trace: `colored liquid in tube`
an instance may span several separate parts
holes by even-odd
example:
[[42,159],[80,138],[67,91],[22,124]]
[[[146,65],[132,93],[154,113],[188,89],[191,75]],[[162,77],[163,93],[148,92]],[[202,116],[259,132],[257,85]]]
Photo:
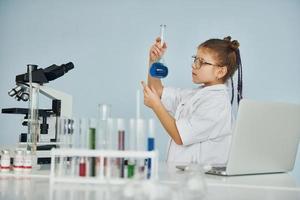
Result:
[[85,158],[80,158],[79,169],[79,176],[83,177],[86,176],[86,162]]

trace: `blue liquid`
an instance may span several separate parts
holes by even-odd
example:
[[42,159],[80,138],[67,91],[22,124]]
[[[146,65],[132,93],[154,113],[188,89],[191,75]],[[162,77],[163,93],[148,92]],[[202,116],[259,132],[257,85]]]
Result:
[[[155,147],[155,139],[150,137],[149,136],[147,143],[148,143],[147,147],[148,145],[148,151],[153,151]],[[150,179],[151,177],[151,160],[152,159],[148,158],[146,164],[147,162],[147,167],[148,169],[147,174],[147,178]]]
[[168,74],[168,69],[163,63],[159,62],[156,62],[152,64],[150,68],[150,74],[152,77],[159,78],[165,78]]

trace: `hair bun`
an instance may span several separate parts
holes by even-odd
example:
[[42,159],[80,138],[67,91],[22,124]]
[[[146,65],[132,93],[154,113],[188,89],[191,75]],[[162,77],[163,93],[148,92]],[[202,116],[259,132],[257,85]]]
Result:
[[231,41],[231,36],[228,36],[223,39],[224,40],[226,41],[229,42],[229,47],[234,50],[237,50],[238,49],[240,45],[238,41],[236,40]]
[[238,41],[237,40],[233,40],[232,42],[231,40],[230,47],[235,50],[239,48],[240,45]]
[[231,40],[231,36],[228,36],[224,38],[224,40],[230,42]]

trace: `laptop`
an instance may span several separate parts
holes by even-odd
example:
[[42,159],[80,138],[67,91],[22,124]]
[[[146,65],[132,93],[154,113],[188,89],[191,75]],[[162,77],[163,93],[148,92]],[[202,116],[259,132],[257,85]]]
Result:
[[297,153],[300,136],[300,105],[287,103],[270,102],[266,102],[244,99],[240,101],[236,123],[232,138],[231,147],[229,154],[227,165],[225,166],[212,167],[207,173],[212,174],[228,176],[236,175],[259,174],[272,173],[287,172],[293,169]]

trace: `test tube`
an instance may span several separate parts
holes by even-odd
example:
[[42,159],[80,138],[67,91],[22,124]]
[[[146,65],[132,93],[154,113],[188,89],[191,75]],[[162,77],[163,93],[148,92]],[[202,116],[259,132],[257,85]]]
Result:
[[[78,128],[79,148],[84,149],[87,147],[88,126],[87,119],[83,118],[80,118],[78,122]],[[79,164],[78,169],[79,167],[79,176],[86,176],[87,172],[87,161],[85,157],[80,157],[79,160]]]
[[[152,64],[149,72],[151,76],[158,78],[165,78],[168,74],[168,69],[166,65],[164,63],[164,57],[162,56],[159,61]],[[160,37],[161,41],[160,42],[161,46],[163,46],[165,39],[165,33],[166,25],[162,24],[160,26]]]
[[[99,149],[109,149],[109,138],[110,138],[109,134],[108,119],[111,118],[111,105],[109,104],[98,104],[98,112],[97,131],[97,139],[96,148]],[[105,175],[106,171],[107,158],[100,159],[102,158],[100,157],[98,157],[96,162],[99,167],[98,167],[97,171],[99,171],[103,170],[103,171]],[[102,159],[104,169],[100,169],[100,163]]]
[[136,146],[137,144],[136,148],[138,148],[135,150],[141,151],[145,151],[146,149],[146,144],[145,131],[146,133],[145,128],[145,120],[141,119],[136,119]]
[[[58,148],[65,149],[63,148],[67,148],[67,119],[63,117],[58,117],[57,120],[57,132]],[[60,156],[58,160],[58,170],[57,172],[58,176],[62,176],[66,175],[67,171],[67,158],[64,156]]]
[[[133,118],[129,120],[129,145],[128,149],[133,151],[137,149],[136,146],[136,119],[133,119]],[[135,160],[131,158],[129,158],[127,164],[127,176],[128,178],[132,178],[134,176],[135,168]]]
[[97,148],[102,149],[107,149],[108,147],[108,134],[107,125],[107,121],[111,116],[111,105],[109,104],[99,104],[98,107],[98,116],[97,135],[99,136],[97,142]]
[[88,124],[87,119],[83,118],[80,118],[79,121],[79,132],[78,132],[80,140],[79,145],[80,148],[85,149],[87,148],[87,140],[88,128]]
[[98,112],[97,131],[97,141],[96,148],[99,149],[107,149],[108,147],[108,124],[108,120],[111,116],[111,105],[107,104],[99,104],[98,107]]
[[[88,142],[89,140],[89,149],[96,149],[96,119],[90,119],[89,122],[89,134],[88,138],[89,136]],[[90,160],[90,170],[91,176],[96,176],[96,158],[94,157],[92,157],[88,160]]]
[[89,149],[96,149],[96,119],[91,118],[90,120],[89,118],[89,137],[88,135],[89,139],[88,137],[89,145]]
[[111,105],[109,104],[99,104],[98,107],[98,119],[101,120],[106,120],[111,117]]
[[[124,151],[125,149],[125,123],[124,119],[119,119],[121,118],[117,119],[118,135],[118,150]],[[123,178],[124,178],[124,160],[125,162],[124,158],[120,158],[119,160],[118,158],[118,163],[120,171],[120,177]]]
[[[146,149],[146,145],[145,128],[145,120],[141,119],[136,119],[136,134],[137,150],[140,151],[145,151]],[[143,159],[139,159],[137,162],[137,169],[139,179],[144,177],[145,169],[145,160]]]
[[107,121],[107,149],[112,150],[113,150],[117,149],[116,140],[117,142],[116,131],[115,120],[112,118],[108,118]]
[[161,41],[160,42],[161,46],[163,46],[165,37],[165,33],[166,25],[165,24],[161,24],[160,27],[160,37]]
[[133,118],[129,120],[129,144],[128,149],[131,150],[136,150],[136,119],[133,119]]
[[[78,123],[78,119],[74,118],[70,119],[69,120],[69,124],[70,140],[70,148],[75,149],[79,147],[79,139],[78,128],[79,130]],[[70,172],[71,176],[76,176],[78,174],[77,169],[79,169],[78,164],[78,160],[76,156],[72,156],[71,158],[70,156],[70,164],[71,168]]]
[[69,147],[68,129],[68,119],[64,117],[58,117],[58,136],[59,148],[65,148]]
[[38,110],[39,102],[39,87],[38,85],[34,85],[32,78],[32,71],[36,69],[37,69],[37,65],[27,65],[28,76],[29,82],[29,98],[28,125],[28,133],[29,135],[27,145],[27,149],[31,151],[33,155],[36,155],[37,145],[40,130],[39,121],[39,108]]
[[[148,124],[149,122],[148,126],[149,125],[148,133],[147,146],[147,150],[149,151],[153,151],[155,148],[155,138],[154,136],[155,134],[154,119],[149,119]],[[151,160],[149,157],[147,160],[147,178],[149,179],[151,176]]]

